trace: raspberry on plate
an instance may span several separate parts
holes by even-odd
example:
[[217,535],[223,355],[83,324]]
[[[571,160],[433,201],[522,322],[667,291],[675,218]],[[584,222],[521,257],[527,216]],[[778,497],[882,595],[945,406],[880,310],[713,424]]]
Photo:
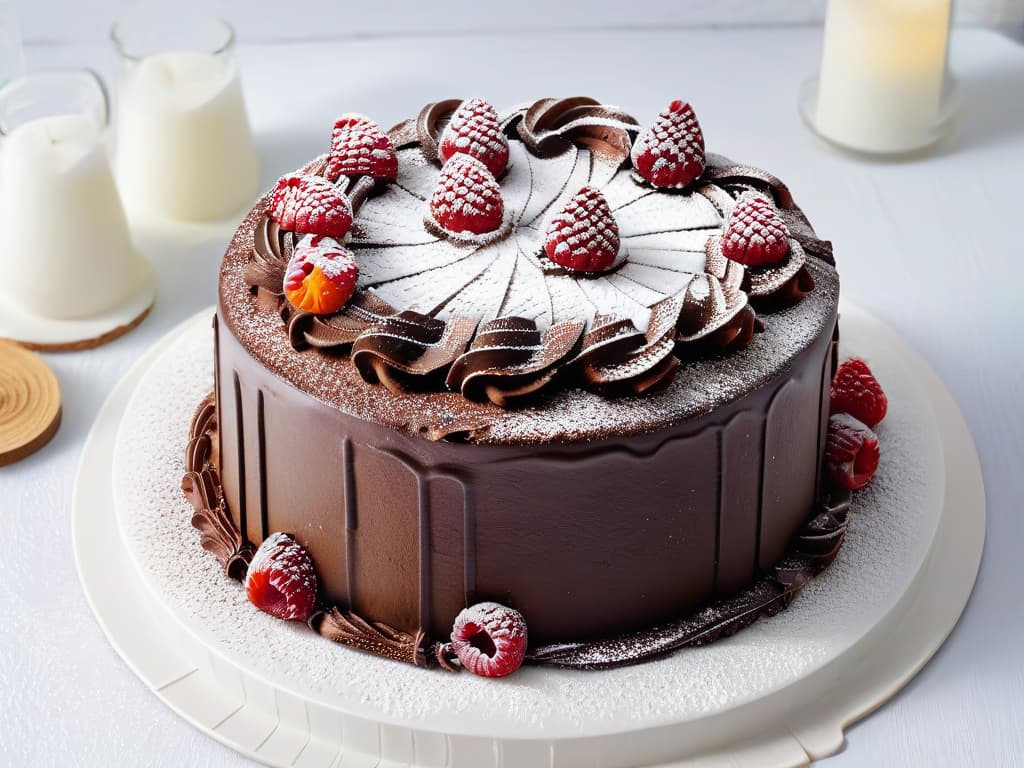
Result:
[[573,196],[563,209],[553,217],[547,228],[544,248],[549,259],[568,269],[590,272],[603,271],[613,266],[619,254],[620,242],[618,226],[603,194],[595,187],[585,186]]
[[445,162],[457,153],[465,153],[481,161],[496,178],[505,170],[509,157],[509,147],[507,139],[500,128],[496,111],[492,105],[478,97],[462,102],[443,131],[440,141],[438,151],[441,162]]
[[831,414],[846,413],[873,429],[885,418],[888,406],[887,397],[873,373],[863,360],[852,358],[841,364],[833,380],[831,388]]
[[880,454],[878,439],[872,430],[864,424],[848,414],[834,414],[829,420],[825,451],[825,465],[828,476],[834,485],[851,490],[863,488],[873,477],[879,464]]
[[288,534],[274,533],[261,544],[249,565],[245,581],[246,593],[250,602],[262,611],[279,618],[287,620],[306,621],[314,612],[317,596],[317,576],[311,559],[307,551]]
[[747,191],[738,198],[735,207],[727,219],[722,235],[722,251],[727,258],[750,267],[764,266],[777,263],[783,259],[789,251],[789,231],[773,203],[760,193]]
[[457,234],[461,233],[484,234],[496,230],[501,226],[504,215],[504,204],[499,187],[493,175],[483,163],[470,155],[460,153],[451,157],[443,167],[430,202],[430,212],[435,222],[445,231]]
[[658,117],[654,123],[639,136],[632,148],[631,157],[636,173],[657,188],[683,188],[699,178],[705,168],[705,146],[701,128],[692,107],[687,103],[676,99]]
[[289,302],[298,309],[319,315],[336,313],[347,303],[355,292],[359,271],[353,255],[337,241],[328,237],[313,236],[304,238],[296,246],[286,269],[284,280],[284,292]]
[[352,211],[348,198],[326,179],[317,176],[288,175],[280,179],[271,195],[268,215],[284,229],[301,234],[323,235],[340,239],[346,235],[351,227],[353,218]]
[[483,602],[462,610],[456,617],[451,635],[452,647],[463,667],[474,674],[486,677],[500,677],[508,675],[517,670],[525,657],[528,637],[525,620],[518,611],[494,602]]

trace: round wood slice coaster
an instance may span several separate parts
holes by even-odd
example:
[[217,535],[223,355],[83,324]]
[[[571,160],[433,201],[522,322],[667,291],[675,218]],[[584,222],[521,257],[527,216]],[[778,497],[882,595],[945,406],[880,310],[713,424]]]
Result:
[[16,462],[35,452],[49,441],[57,431],[61,416],[61,396],[58,382],[53,372],[38,355],[12,342],[0,340],[0,466]]

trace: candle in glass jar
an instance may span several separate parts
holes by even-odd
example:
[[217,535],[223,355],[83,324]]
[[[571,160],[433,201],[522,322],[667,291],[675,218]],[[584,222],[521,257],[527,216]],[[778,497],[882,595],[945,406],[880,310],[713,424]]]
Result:
[[926,143],[938,120],[943,96],[951,5],[951,0],[829,0],[826,19],[823,51],[814,119],[815,128],[824,136],[838,143],[857,149],[876,152],[897,152],[918,147]]
[[195,51],[157,53],[128,64],[122,79],[119,108],[118,173],[126,199],[131,206],[150,210],[177,220],[207,220],[227,217],[252,202],[258,191],[260,170],[243,99],[237,67],[231,57]]
[[148,266],[132,246],[123,207],[115,185],[106,145],[99,127],[86,115],[69,114],[43,117],[20,124],[3,138],[0,168],[0,203],[4,218],[3,282],[5,295],[17,305],[35,315],[61,320],[90,318],[114,307],[134,293],[148,276]]

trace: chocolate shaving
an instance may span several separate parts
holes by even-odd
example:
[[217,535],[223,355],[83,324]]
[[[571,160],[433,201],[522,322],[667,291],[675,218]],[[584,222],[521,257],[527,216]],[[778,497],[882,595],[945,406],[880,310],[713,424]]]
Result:
[[202,548],[213,554],[230,578],[243,581],[255,549],[238,530],[227,510],[218,474],[213,462],[216,446],[217,432],[216,409],[214,394],[210,393],[201,402],[192,420],[186,452],[186,471],[182,480],[182,490],[195,511],[190,523],[200,532]]
[[685,618],[648,630],[634,632],[608,639],[580,643],[554,644],[531,649],[525,658],[528,663],[579,669],[602,669],[638,663],[687,647],[701,646],[732,635],[763,617],[773,616],[789,605],[806,584],[834,560],[845,536],[850,497],[848,492],[840,492],[822,502],[795,538],[790,554],[749,587],[735,596],[714,602]]

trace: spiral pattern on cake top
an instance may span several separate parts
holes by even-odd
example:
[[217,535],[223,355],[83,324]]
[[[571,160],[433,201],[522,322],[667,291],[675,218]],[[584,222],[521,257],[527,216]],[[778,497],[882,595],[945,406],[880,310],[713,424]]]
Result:
[[[323,316],[304,313],[281,299],[281,276],[300,237],[264,217],[258,226],[246,278],[265,308],[280,311],[294,347],[350,348],[350,359],[366,380],[395,390],[451,388],[474,400],[510,407],[559,381],[610,395],[653,393],[671,382],[682,358],[747,346],[761,326],[751,302],[767,309],[796,301],[814,287],[805,265],[808,254],[831,262],[831,245],[817,239],[783,184],[771,175],[708,153],[705,172],[685,190],[660,190],[644,182],[630,168],[630,148],[641,126],[621,110],[584,97],[542,100],[512,109],[498,120],[509,147],[509,162],[498,180],[507,226],[493,237],[470,242],[423,223],[441,174],[439,148],[446,126],[462,102],[454,99],[427,105],[417,118],[400,124],[388,132],[399,162],[395,182],[343,177],[337,182],[350,197],[356,215],[348,243],[360,271],[355,297],[340,312]],[[599,190],[616,221],[621,245],[621,257],[604,273],[581,273],[555,264],[544,253],[545,232],[554,216],[585,186]],[[789,250],[782,262],[754,269],[724,257],[720,235],[738,196],[753,189],[774,202],[790,233]],[[321,157],[303,171],[322,175],[327,163]]]

